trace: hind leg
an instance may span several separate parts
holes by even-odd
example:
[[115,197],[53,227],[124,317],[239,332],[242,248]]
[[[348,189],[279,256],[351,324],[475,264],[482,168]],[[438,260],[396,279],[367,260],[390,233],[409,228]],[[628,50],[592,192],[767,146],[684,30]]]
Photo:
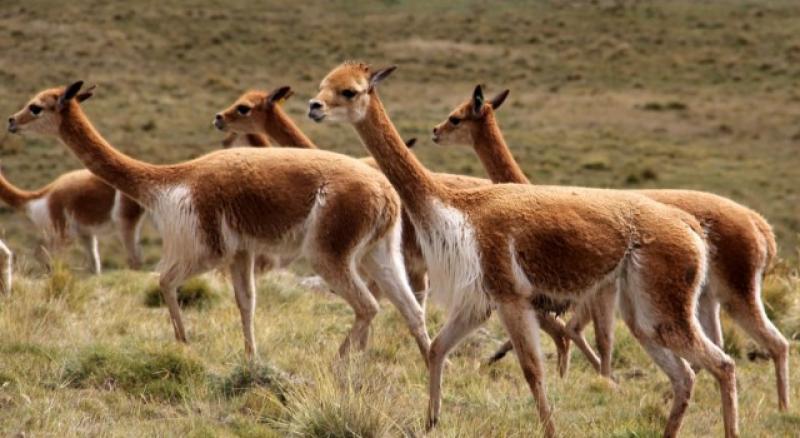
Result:
[[715,297],[711,287],[705,287],[700,296],[698,302],[698,319],[703,330],[707,337],[717,346],[722,347],[723,339],[720,318],[720,304],[717,298]]
[[667,375],[670,380],[674,397],[664,434],[665,437],[673,437],[677,435],[690,400],[694,383],[695,374],[685,361],[670,351],[660,346],[650,337],[645,334],[645,330],[638,325],[635,309],[628,298],[623,295],[620,300],[620,309],[624,320],[634,336],[640,343],[648,354],[654,361]]
[[583,334],[583,330],[591,319],[592,315],[591,310],[591,301],[586,301],[577,306],[575,313],[571,319],[567,322],[566,329],[567,334],[590,363],[595,370],[601,372],[601,363],[600,359],[590,346]]
[[539,344],[538,325],[534,310],[528,300],[521,298],[517,299],[499,302],[497,311],[505,328],[509,334],[524,375],[536,402],[540,420],[544,428],[545,436],[551,437],[555,435],[555,428],[545,390]]
[[162,297],[168,308],[171,323],[173,327],[176,339],[180,342],[187,343],[187,338],[177,298],[177,287],[181,284],[192,274],[181,271],[177,266],[173,265],[161,273],[159,281]]
[[[693,294],[689,291],[668,294],[671,298],[671,304],[661,300],[653,300],[652,296],[664,296],[656,290],[651,289],[638,295],[636,302],[639,307],[634,307],[630,289],[621,297],[620,306],[626,322],[636,338],[649,350],[655,348],[650,344],[667,349],[681,358],[708,370],[717,380],[721,394],[725,436],[729,438],[738,436],[738,413],[737,394],[734,361],[704,335],[696,318],[690,311],[691,305],[675,306],[676,302],[693,300]],[[675,436],[686,408],[678,404],[685,402],[677,393],[664,436]],[[672,366],[664,359],[653,358],[662,362],[660,366],[668,366],[678,377],[686,372],[678,370],[678,366]]]
[[96,236],[92,234],[84,234],[80,236],[81,242],[89,258],[93,274],[98,275],[101,273],[102,269],[98,247],[98,242]]
[[600,356],[600,374],[608,379],[612,379],[612,369],[611,365],[613,352],[615,312],[617,300],[617,289],[616,285],[611,285],[600,291],[592,298],[592,305],[591,314],[595,332],[595,336],[598,352]]
[[237,305],[239,309],[241,318],[243,333],[245,341],[245,356],[250,361],[254,361],[257,357],[254,330],[254,319],[256,295],[255,292],[254,269],[254,262],[255,258],[252,252],[239,252],[234,257],[234,259],[230,266],[230,271]]
[[760,289],[756,289],[759,293],[754,293],[754,302],[748,302],[744,300],[733,300],[726,303],[726,309],[737,324],[749,334],[760,346],[768,351],[774,363],[778,396],[779,410],[784,411],[789,410],[788,369],[789,344],[780,332],[767,317],[760,299]]
[[139,245],[139,241],[142,222],[140,217],[135,220],[125,220],[120,222],[120,238],[127,255],[127,264],[130,269],[137,270],[141,268],[142,264],[142,253]]
[[430,339],[428,335],[423,311],[407,282],[401,256],[398,248],[393,246],[392,240],[385,240],[378,243],[362,260],[362,265],[369,275],[402,315],[417,343],[421,353],[426,363],[430,346]]
[[339,356],[346,356],[354,345],[359,351],[367,347],[369,328],[372,320],[379,310],[379,305],[357,272],[352,254],[343,261],[337,254],[311,253],[308,258],[313,268],[331,288],[335,294],[343,298],[354,309],[355,317],[353,325],[339,348]]

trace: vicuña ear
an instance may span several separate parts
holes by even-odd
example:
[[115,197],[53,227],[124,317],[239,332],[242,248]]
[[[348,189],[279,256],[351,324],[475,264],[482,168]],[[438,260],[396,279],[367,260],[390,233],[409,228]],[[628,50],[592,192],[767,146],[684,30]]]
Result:
[[280,104],[292,96],[294,93],[290,86],[283,86],[274,90],[268,95],[267,100],[267,104]]
[[57,109],[61,110],[65,108],[69,101],[77,95],[83,85],[83,81],[77,81],[66,87],[64,92],[59,98],[57,104]]
[[370,91],[391,74],[398,67],[393,65],[389,67],[378,70],[372,73],[369,80],[369,91]]
[[411,138],[406,140],[405,143],[407,147],[408,148],[410,149],[414,147],[417,141],[417,138],[413,137]]
[[503,104],[511,90],[507,89],[499,93],[489,101],[489,102],[491,106],[495,111],[497,109]]
[[77,94],[76,98],[78,102],[82,102],[88,99],[93,96],[93,92],[97,86],[94,84]]
[[482,87],[480,84],[475,87],[472,98],[472,103],[471,108],[473,116],[478,117],[481,115],[482,109],[484,102],[484,97]]

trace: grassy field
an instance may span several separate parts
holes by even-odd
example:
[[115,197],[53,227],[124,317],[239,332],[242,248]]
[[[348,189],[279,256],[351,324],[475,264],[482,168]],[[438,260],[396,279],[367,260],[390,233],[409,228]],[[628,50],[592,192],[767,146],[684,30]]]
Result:
[[[83,107],[111,143],[140,159],[161,163],[176,162],[217,148],[222,136],[210,126],[213,114],[231,103],[244,89],[291,85],[297,93],[286,105],[291,115],[316,143],[354,156],[367,154],[349,126],[313,125],[303,113],[323,74],[346,58],[401,67],[381,88],[382,97],[403,135],[420,137],[417,153],[431,169],[484,175],[470,149],[440,149],[427,140],[430,130],[479,83],[513,92],[498,117],[516,157],[534,182],[609,187],[683,187],[714,191],[759,210],[774,224],[785,263],[770,279],[767,299],[782,329],[793,338],[800,328],[796,249],[800,245],[800,6],[795,1],[684,1],[504,2],[500,5],[468,1],[304,2],[297,6],[281,1],[69,2],[33,0],[0,7],[0,109],[9,115],[40,89],[81,79],[98,84],[98,92]],[[257,335],[264,362],[255,378],[241,368],[242,342],[232,294],[223,280],[209,275],[197,287],[217,299],[187,311],[191,346],[175,346],[165,312],[147,297],[155,282],[151,274],[119,271],[125,256],[113,237],[100,242],[107,275],[89,279],[80,252],[53,273],[45,273],[33,259],[37,238],[22,216],[1,208],[0,235],[18,255],[18,283],[11,298],[0,301],[0,433],[159,435],[321,435],[320,430],[340,430],[333,436],[419,434],[426,401],[426,375],[409,337],[391,306],[377,318],[370,350],[348,364],[334,364],[335,351],[351,318],[350,310],[338,299],[303,290],[291,274],[271,274],[260,281]],[[668,383],[621,327],[615,364],[621,384],[614,389],[594,376],[577,354],[570,378],[558,380],[548,359],[548,383],[559,429],[566,436],[657,436],[667,411]],[[455,353],[445,381],[444,420],[436,436],[530,435],[538,426],[531,398],[512,359],[488,370],[479,364],[503,337],[494,322]],[[752,347],[735,330],[728,330],[730,351],[739,357],[741,427],[747,437],[795,434],[800,421],[796,408],[783,416],[776,411],[771,364],[746,359]],[[52,139],[0,135],[0,164],[8,178],[23,188],[37,187],[81,163]],[[702,374],[683,430],[686,436],[721,434],[718,393],[708,374]],[[149,226],[144,238],[148,267],[158,261],[160,238]],[[792,399],[799,404],[799,377],[793,373]],[[442,317],[434,311],[430,323],[436,329]]]

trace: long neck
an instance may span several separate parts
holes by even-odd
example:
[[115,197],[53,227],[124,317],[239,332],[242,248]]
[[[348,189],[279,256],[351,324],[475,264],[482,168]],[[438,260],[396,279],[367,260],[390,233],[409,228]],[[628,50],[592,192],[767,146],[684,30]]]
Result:
[[266,117],[264,127],[266,134],[278,143],[283,146],[311,149],[317,149],[317,147],[298,127],[286,114],[279,105],[275,105]]
[[419,217],[425,215],[431,198],[441,198],[443,194],[441,188],[433,179],[429,172],[408,149],[387,114],[376,91],[372,91],[370,95],[370,102],[365,117],[354,125],[363,142],[376,161],[380,169],[384,173],[400,196],[405,208],[413,215]]
[[23,190],[16,187],[12,184],[0,173],[0,199],[9,206],[16,209],[22,208],[30,201],[40,196],[44,190],[33,192]]
[[270,146],[268,138],[261,134],[249,133],[245,135],[248,145],[255,147],[266,147]]
[[494,183],[508,183],[531,184],[513,157],[505,141],[491,109],[487,109],[486,115],[472,124],[473,147],[491,179]]
[[71,102],[68,108],[62,112],[62,122],[59,129],[59,137],[73,152],[88,170],[116,189],[146,206],[150,203],[153,192],[154,185],[161,181],[156,166],[139,161],[125,155],[112,147],[94,128],[76,102]]

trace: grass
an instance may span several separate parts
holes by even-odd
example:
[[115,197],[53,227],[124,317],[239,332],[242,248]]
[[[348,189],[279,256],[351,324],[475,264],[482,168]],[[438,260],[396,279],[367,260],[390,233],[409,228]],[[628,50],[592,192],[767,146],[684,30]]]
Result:
[[[175,343],[165,308],[146,307],[141,296],[152,284],[152,274],[116,270],[97,277],[75,274],[75,282],[89,291],[82,306],[71,306],[62,299],[53,300],[43,286],[52,281],[46,276],[19,276],[14,295],[0,301],[0,425],[0,434],[59,435],[325,436],[422,436],[427,399],[427,373],[414,344],[395,309],[385,301],[374,323],[369,349],[346,360],[337,359],[336,350],[353,318],[345,302],[331,294],[304,290],[292,273],[269,273],[258,280],[256,339],[261,358],[254,368],[243,364],[243,345],[238,311],[230,294],[212,274],[202,278],[215,289],[226,290],[218,303],[184,313],[190,344]],[[568,378],[559,380],[555,368],[555,349],[546,337],[543,342],[548,392],[559,431],[564,435],[632,437],[658,436],[670,404],[668,381],[621,324],[617,327],[614,367],[619,383],[611,386],[597,375],[576,351]],[[442,422],[430,437],[540,435],[532,399],[512,355],[490,368],[482,364],[506,336],[494,319],[455,351],[445,372]],[[777,412],[772,365],[770,361],[748,359],[750,341],[739,333],[737,364],[741,426],[748,436],[791,436],[800,419],[795,408],[785,415]],[[700,373],[683,429],[685,436],[722,434],[718,389],[708,373]],[[786,265],[769,276],[767,284],[794,285],[768,293],[797,297],[796,266]],[[796,301],[772,298],[786,304],[774,317],[782,330],[790,330],[799,310]],[[791,372],[791,396],[795,406],[800,398],[800,373]],[[431,307],[428,319],[433,333],[444,323],[441,313]],[[793,342],[790,361],[800,361],[800,351]]]
[[[357,156],[366,154],[351,128],[314,125],[303,115],[322,75],[346,58],[360,58],[378,65],[397,63],[401,68],[380,88],[384,100],[403,137],[420,137],[415,152],[430,169],[484,175],[479,162],[467,148],[439,148],[425,143],[426,134],[481,81],[493,89],[510,88],[513,94],[497,115],[514,154],[534,182],[628,188],[681,187],[714,191],[757,209],[775,226],[784,262],[766,280],[763,296],[769,316],[790,339],[800,338],[800,283],[797,266],[800,226],[799,100],[800,6],[792,0],[705,2],[504,2],[501,8],[474,1],[307,2],[288,8],[282,2],[147,2],[115,3],[36,0],[7,7],[0,18],[0,91],[4,115],[14,112],[38,90],[80,79],[99,84],[96,94],[84,107],[101,132],[122,151],[151,162],[171,164],[218,148],[222,135],[210,129],[209,119],[246,89],[291,85],[298,95],[285,104],[288,112],[311,138],[327,148]],[[34,261],[37,237],[21,214],[0,207],[0,235],[16,253],[17,274],[12,296],[0,299],[0,435],[315,436],[422,436],[427,399],[427,373],[397,313],[386,302],[374,323],[370,347],[342,364],[335,352],[353,318],[350,310],[337,296],[306,291],[291,273],[272,273],[259,280],[256,337],[261,360],[255,369],[242,365],[242,331],[230,288],[213,276],[203,276],[181,288],[190,345],[177,345],[151,274],[124,271],[124,251],[114,239],[102,239],[101,250],[106,274],[88,277],[82,252],[75,248],[65,260],[81,260],[81,268],[57,261],[50,272]],[[600,380],[576,352],[568,379],[556,378],[553,345],[543,340],[549,398],[562,436],[658,437],[670,402],[668,381],[620,324],[613,358],[618,386]],[[455,352],[445,373],[442,422],[430,436],[538,436],[540,432],[531,397],[512,356],[489,369],[481,364],[505,337],[494,319]],[[777,413],[772,364],[761,360],[748,338],[725,321],[726,348],[737,357],[741,429],[748,436],[795,436],[800,412]],[[52,138],[0,136],[3,169],[9,179],[24,188],[38,187],[81,164]],[[684,436],[722,435],[718,390],[708,373],[701,373],[682,430]],[[153,267],[160,254],[160,236],[147,224],[142,237],[146,264]],[[791,399],[799,405],[800,373],[792,372]],[[433,308],[428,316],[432,333],[441,327],[443,316]],[[800,361],[800,351],[793,340],[791,362]]]
[[[179,305],[183,308],[204,308],[212,305],[219,301],[219,294],[214,291],[208,281],[200,277],[196,277],[187,281],[177,289],[177,297]],[[158,307],[165,306],[165,305],[159,284],[155,284],[145,292],[144,304],[149,307]]]

